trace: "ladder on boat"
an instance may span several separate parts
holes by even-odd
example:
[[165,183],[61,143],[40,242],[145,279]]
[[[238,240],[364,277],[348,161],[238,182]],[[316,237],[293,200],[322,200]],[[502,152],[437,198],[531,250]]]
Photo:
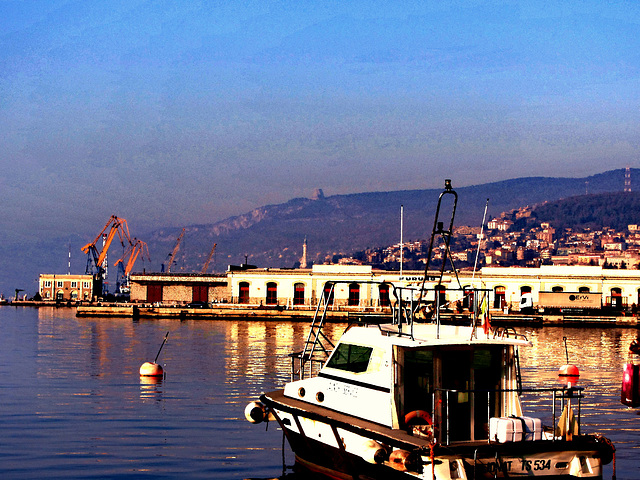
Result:
[[[335,283],[332,283],[329,289],[324,289],[317,305],[316,309],[302,352],[292,354],[292,370],[291,374],[292,380],[300,379],[313,376],[314,372],[314,365],[319,369],[329,356],[333,350],[335,346],[328,337],[324,334],[323,329],[326,319],[327,310],[334,297]],[[299,364],[296,367],[296,358]]]

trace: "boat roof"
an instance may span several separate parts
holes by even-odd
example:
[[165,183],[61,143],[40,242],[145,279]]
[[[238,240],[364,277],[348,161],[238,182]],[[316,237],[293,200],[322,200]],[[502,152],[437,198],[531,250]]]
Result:
[[411,348],[434,346],[500,345],[529,346],[533,345],[525,336],[514,331],[490,332],[486,335],[482,328],[473,329],[469,326],[462,326],[427,324],[414,323],[413,327],[405,324],[401,325],[391,324],[360,326],[355,326],[347,330],[341,338],[340,342],[371,345],[396,345]]

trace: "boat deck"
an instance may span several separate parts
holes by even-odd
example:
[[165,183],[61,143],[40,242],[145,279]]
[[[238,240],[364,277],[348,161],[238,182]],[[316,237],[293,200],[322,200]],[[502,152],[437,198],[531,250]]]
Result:
[[[330,424],[337,428],[348,430],[374,440],[411,451],[417,448],[425,448],[425,453],[429,451],[430,443],[428,439],[412,435],[403,430],[394,429],[349,415],[291,398],[285,396],[282,390],[262,394],[261,400],[269,406],[295,415],[299,415],[310,419]],[[557,452],[569,450],[594,452],[603,448],[595,437],[590,435],[577,435],[570,441],[560,439],[519,442],[496,443],[485,440],[452,442],[447,445],[437,443],[433,452],[441,458],[461,456],[472,458],[476,455],[489,452],[494,455],[497,448],[504,455],[516,454],[522,451],[524,443],[528,452]],[[330,422],[326,417],[330,411]]]

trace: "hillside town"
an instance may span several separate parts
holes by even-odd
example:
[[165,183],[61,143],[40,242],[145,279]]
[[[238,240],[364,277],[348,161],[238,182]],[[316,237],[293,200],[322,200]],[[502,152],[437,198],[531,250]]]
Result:
[[[552,224],[527,221],[531,216],[533,208],[527,206],[509,212],[505,212],[487,222],[486,228],[463,226],[455,228],[450,248],[457,267],[462,270],[489,266],[512,267],[539,267],[543,265],[565,266],[570,265],[597,266],[614,269],[640,269],[640,225],[630,225],[623,231],[605,227],[599,230],[562,228],[554,228]],[[350,256],[338,256],[331,259],[337,264],[367,264],[385,268],[399,268],[402,261],[402,268],[413,269],[424,268],[429,243],[428,239],[404,242],[402,250],[400,243],[382,248],[369,249]],[[441,261],[445,253],[441,247],[435,251],[432,260],[436,265]]]

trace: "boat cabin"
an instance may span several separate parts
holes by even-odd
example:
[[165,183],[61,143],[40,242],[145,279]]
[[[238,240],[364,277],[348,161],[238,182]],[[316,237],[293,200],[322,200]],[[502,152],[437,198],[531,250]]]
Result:
[[438,442],[446,444],[462,441],[486,441],[489,437],[490,417],[522,416],[518,395],[518,346],[530,344],[526,340],[514,338],[489,338],[481,332],[477,333],[470,327],[447,326],[430,324],[415,324],[410,332],[404,332],[396,325],[353,327],[346,332],[317,376],[287,384],[284,395],[397,429],[405,430],[415,435],[430,436],[435,434]]

